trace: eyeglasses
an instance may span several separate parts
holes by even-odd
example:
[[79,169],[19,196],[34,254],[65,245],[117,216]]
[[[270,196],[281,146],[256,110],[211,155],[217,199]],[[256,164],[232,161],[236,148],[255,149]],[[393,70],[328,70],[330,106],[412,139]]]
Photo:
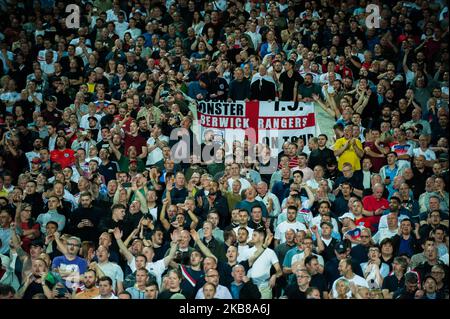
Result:
[[69,247],[73,246],[74,247],[79,247],[79,245],[77,244],[71,243],[67,243],[68,248]]
[[361,235],[360,238],[368,238],[371,236]]

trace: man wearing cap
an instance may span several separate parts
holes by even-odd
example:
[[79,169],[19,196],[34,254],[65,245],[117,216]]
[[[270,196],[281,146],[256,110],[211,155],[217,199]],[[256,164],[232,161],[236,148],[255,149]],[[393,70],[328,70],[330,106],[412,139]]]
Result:
[[42,162],[40,158],[38,157],[36,157],[31,160],[30,165],[31,165],[30,174],[33,178],[37,178],[37,177],[41,172],[42,168],[41,164]]
[[352,243],[352,247],[355,246],[360,243],[360,237],[362,228],[360,226],[356,226],[355,222],[355,218],[353,214],[349,212],[348,212],[339,217],[339,220],[342,224],[342,229],[341,231],[343,235],[343,238],[348,240]]
[[57,99],[55,96],[51,95],[46,97],[45,102],[45,103],[47,107],[41,113],[41,114],[47,123],[52,123],[56,126],[61,120],[62,116],[62,112],[57,109],[56,110]]

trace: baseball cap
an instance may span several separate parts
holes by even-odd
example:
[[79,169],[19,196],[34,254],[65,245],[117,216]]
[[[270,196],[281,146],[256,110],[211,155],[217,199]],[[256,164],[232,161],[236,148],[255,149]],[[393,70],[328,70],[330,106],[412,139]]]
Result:
[[441,155],[440,153],[439,160],[440,161],[445,162],[443,161],[448,161],[448,153],[442,153]]
[[129,164],[136,163],[137,165],[137,160],[133,159],[131,160],[129,160]]
[[143,16],[147,16],[147,14],[139,9],[137,9],[136,11],[135,9],[135,14],[139,14]]
[[344,214],[340,217],[339,218],[340,222],[341,221],[346,218],[348,218],[352,220],[355,220],[355,218],[353,214],[349,212],[348,212]]
[[347,251],[347,247],[348,248],[344,241],[342,241],[336,246],[335,247],[335,251],[340,254],[341,254]]
[[40,158],[36,157],[34,157],[31,161],[31,163],[36,164],[40,164],[42,162]]

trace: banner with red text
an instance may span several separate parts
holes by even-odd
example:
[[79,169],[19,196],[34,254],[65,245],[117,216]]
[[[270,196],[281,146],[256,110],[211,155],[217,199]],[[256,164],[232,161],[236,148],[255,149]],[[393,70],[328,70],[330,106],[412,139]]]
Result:
[[298,138],[302,138],[306,144],[309,138],[316,135],[316,123],[313,103],[291,102],[244,101],[226,102],[197,101],[196,108],[190,107],[196,121],[196,130],[200,144],[204,139],[204,132],[213,130],[216,141],[223,141],[227,143],[231,143],[236,140],[243,143],[245,137],[255,143],[263,143],[269,145],[270,148],[281,150],[282,144],[286,141],[290,141],[295,142]]

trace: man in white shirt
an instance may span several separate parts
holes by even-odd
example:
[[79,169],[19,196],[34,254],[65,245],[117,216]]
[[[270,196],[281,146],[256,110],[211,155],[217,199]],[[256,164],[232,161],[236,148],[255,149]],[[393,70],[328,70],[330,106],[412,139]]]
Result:
[[249,26],[249,30],[245,33],[249,35],[253,43],[253,46],[255,50],[258,50],[259,45],[262,43],[262,37],[260,33],[256,31],[257,27],[257,23],[256,21],[252,21]]
[[[347,258],[345,259],[340,260],[339,264],[338,269],[342,277],[339,278],[333,282],[332,289],[331,293],[333,298],[337,297],[336,285],[337,281],[341,279],[345,279],[351,283],[354,283],[356,286],[369,288],[366,280],[362,277],[353,273],[351,258]],[[348,297],[352,297],[352,294],[351,289],[347,294]]]
[[228,180],[228,189],[231,191],[234,180],[239,180],[241,183],[241,187],[239,191],[240,192],[251,187],[251,185],[249,181],[244,178],[241,178],[240,173],[240,165],[237,163],[233,163],[231,166],[231,176]]
[[250,255],[250,246],[246,243],[248,243],[250,239],[249,234],[247,228],[241,227],[237,232],[237,244],[238,242],[237,248],[238,252],[237,261],[238,263],[248,259]]
[[134,18],[130,18],[129,20],[129,24],[128,29],[123,33],[129,32],[131,35],[132,39],[137,40],[137,37],[141,35],[142,31],[138,28],[136,26],[136,21]]
[[[231,294],[228,288],[224,286],[219,284],[219,274],[217,270],[212,268],[207,271],[205,275],[205,279],[206,283],[210,283],[214,285],[216,288],[216,292],[214,296],[215,299],[233,299]],[[195,299],[205,299],[203,289],[199,289],[195,297]]]
[[412,150],[412,156],[415,157],[423,156],[425,159],[425,166],[430,167],[434,166],[433,165],[436,161],[436,156],[435,152],[428,147],[429,143],[429,137],[425,135],[420,135],[419,138],[419,147]]
[[[176,242],[171,242],[171,246],[168,255],[162,259],[161,259],[153,263],[153,258],[155,254],[153,247],[144,247],[142,253],[151,259],[148,259],[145,267],[149,272],[151,274],[155,276],[159,287],[161,287],[162,279],[162,274],[164,273],[168,266],[175,256],[178,247]],[[127,263],[133,274],[136,270],[135,256],[129,251],[125,245],[122,240],[122,233],[119,228],[115,228],[113,233],[120,250],[120,253],[124,256],[127,261]]]
[[104,276],[99,279],[99,290],[100,294],[92,299],[118,299],[118,297],[117,296],[113,294],[112,283],[112,281],[110,277]]
[[120,266],[115,263],[110,262],[109,259],[110,254],[107,247],[100,245],[98,248],[96,253],[97,257],[98,263],[95,263],[97,268],[106,276],[112,280],[112,287],[115,292],[118,293],[124,290],[123,285],[124,278],[124,274]]
[[[255,245],[249,250],[250,256],[254,254],[261,247],[265,249],[259,258],[253,264],[248,273],[248,277],[252,279],[253,283],[258,286],[258,288],[261,294],[261,299],[272,299],[272,289],[275,285],[276,279],[282,276],[282,270],[280,266],[278,258],[273,250],[264,246],[263,246],[266,234],[264,230],[257,229],[253,231],[252,242]],[[271,276],[270,273],[271,266],[275,267],[276,273]]]
[[53,51],[52,61],[53,63],[57,61],[58,55],[57,57],[57,52],[55,51],[51,48],[52,44],[50,40],[46,39],[45,39],[43,44],[44,46],[44,50],[40,50],[38,53],[38,57],[37,58],[38,62],[42,62],[45,60],[47,52],[51,51],[52,53]]
[[152,129],[150,137],[147,141],[148,155],[146,165],[153,165],[164,159],[162,151],[163,147],[169,143],[169,138],[161,133],[161,129],[159,125],[155,124]]
[[54,51],[52,50],[47,50],[45,54],[45,57],[43,61],[40,61],[40,65],[42,72],[46,74],[47,76],[51,76],[55,73],[55,69],[54,62],[55,64],[54,57]]
[[370,170],[372,167],[372,163],[370,158],[366,157],[365,157],[362,162],[362,167],[361,172],[363,179],[363,183],[364,189],[370,189],[371,187],[371,181],[372,173]]
[[292,256],[291,263],[292,264],[296,263],[294,262],[299,262],[304,263],[304,260],[307,256],[312,255],[316,256],[321,267],[324,268],[325,264],[323,257],[320,255],[313,253],[314,245],[312,238],[308,236],[309,237],[305,237],[301,246],[302,246],[303,251]]
[[287,209],[287,220],[281,223],[276,227],[275,234],[274,239],[275,237],[275,247],[279,245],[279,244],[283,244],[286,240],[285,237],[285,233],[290,229],[295,230],[293,231],[298,232],[300,230],[308,231],[307,230],[306,226],[302,223],[296,220],[297,216],[297,211],[298,211],[296,206],[289,206]]
[[[313,218],[310,227],[316,226],[319,227],[322,222],[322,216],[325,215],[331,216],[330,212],[331,210],[331,204],[327,201],[321,201],[323,202],[319,202],[319,206],[318,210],[319,214]],[[334,230],[339,230],[338,225],[336,219],[331,217],[331,222]]]
[[377,232],[372,238],[374,242],[378,244],[386,238],[391,238],[398,234],[399,220],[396,213],[390,213],[389,215],[383,216],[381,217],[386,217],[387,221],[387,228],[379,228]]
[[269,216],[272,217],[276,218],[281,212],[281,208],[278,197],[274,194],[269,191],[268,190],[268,186],[266,182],[262,181],[256,185],[258,195],[255,199],[260,201],[264,203],[266,205]]
[[125,14],[124,11],[123,12],[120,8],[120,6],[118,2],[113,4],[113,8],[106,11],[107,17],[106,22],[117,21],[118,21],[118,16],[120,13]]
[[120,41],[124,39],[124,35],[129,26],[128,22],[125,21],[125,16],[121,11],[118,15],[118,21],[114,22],[115,24],[115,29],[116,33],[119,37]]
[[239,237],[239,232],[240,228],[245,228],[247,231],[248,235],[247,242],[252,238],[253,233],[253,229],[248,226],[249,216],[248,212],[244,209],[240,209],[239,212],[239,226],[238,226],[234,228],[233,229],[236,235]]

